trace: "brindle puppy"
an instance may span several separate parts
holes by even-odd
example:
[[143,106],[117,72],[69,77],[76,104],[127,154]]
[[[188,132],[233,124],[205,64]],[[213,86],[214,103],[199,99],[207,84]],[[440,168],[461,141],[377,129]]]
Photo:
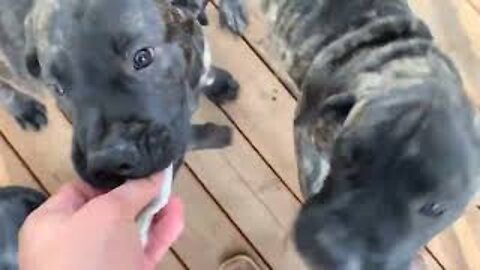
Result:
[[294,123],[295,141],[301,187],[307,201],[301,212],[296,225],[296,241],[299,251],[311,264],[314,269],[343,270],[400,270],[409,269],[418,250],[435,235],[455,221],[478,189],[480,178],[480,116],[464,93],[460,77],[451,61],[436,48],[428,27],[413,14],[405,0],[326,0],[318,1],[270,0],[264,4],[273,23],[272,32],[277,39],[275,43],[282,54],[290,74],[302,91]]
[[73,162],[80,176],[91,184],[99,188],[112,188],[121,184],[127,179],[142,177],[165,168],[172,163],[179,166],[187,150],[224,147],[230,144],[230,129],[210,124],[190,126],[191,117],[196,108],[200,94],[205,93],[217,103],[234,99],[239,86],[229,73],[211,66],[210,56],[203,32],[196,17],[203,12],[203,7],[189,7],[166,0],[102,0],[96,1],[80,0],[5,0],[0,3],[0,51],[6,64],[0,66],[0,98],[23,128],[38,130],[47,123],[45,107],[26,93],[33,93],[44,85],[50,86],[61,106],[73,122],[74,131],[73,148]]

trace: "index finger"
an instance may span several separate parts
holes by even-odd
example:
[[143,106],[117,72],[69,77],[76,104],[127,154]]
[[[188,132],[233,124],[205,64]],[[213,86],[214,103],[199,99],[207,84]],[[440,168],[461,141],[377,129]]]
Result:
[[165,178],[164,171],[153,175],[147,178],[138,180],[132,180],[101,196],[96,199],[96,203],[104,204],[108,207],[112,207],[114,209],[119,209],[121,212],[123,217],[130,219],[135,220],[137,216],[156,196]]
[[55,194],[50,197],[36,212],[40,213],[48,211],[49,212],[54,212],[66,214],[66,215],[75,213],[77,211],[89,201],[100,194],[86,184],[81,182],[71,182],[66,184]]

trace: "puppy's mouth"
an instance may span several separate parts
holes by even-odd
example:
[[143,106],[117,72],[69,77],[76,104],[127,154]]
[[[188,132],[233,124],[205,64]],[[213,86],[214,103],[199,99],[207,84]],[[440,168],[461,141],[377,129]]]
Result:
[[133,180],[147,177],[157,172],[167,169],[171,164],[176,163],[177,159],[175,157],[173,149],[167,149],[173,151],[165,151],[169,154],[160,158],[153,156],[149,157],[147,161],[142,162],[142,168],[134,173],[126,174],[120,171],[107,172],[99,171],[95,173],[90,173],[88,169],[87,156],[86,152],[74,141],[72,152],[72,159],[75,169],[83,181],[84,181],[98,189],[105,190],[111,190],[123,184],[128,180]]

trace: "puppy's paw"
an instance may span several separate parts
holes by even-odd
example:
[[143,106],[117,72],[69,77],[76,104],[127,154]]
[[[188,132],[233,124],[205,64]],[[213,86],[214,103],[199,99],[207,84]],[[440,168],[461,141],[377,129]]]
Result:
[[248,14],[245,6],[242,0],[222,0],[220,4],[220,21],[221,25],[227,27],[234,33],[238,35],[242,35],[249,24],[248,19]]
[[38,131],[47,125],[48,121],[46,108],[43,104],[28,96],[23,94],[16,94],[14,102],[11,107],[11,112],[14,117],[21,127],[25,130],[29,130]]
[[211,123],[208,123],[204,126],[206,130],[210,135],[210,139],[215,142],[214,148],[223,148],[227,147],[231,145],[233,140],[233,130],[228,126],[222,126]]
[[225,74],[225,76],[222,80],[220,84],[214,86],[217,89],[212,89],[206,93],[207,97],[216,104],[220,105],[237,99],[240,87],[238,81],[229,74]]
[[233,132],[231,128],[227,126],[221,126],[211,123],[207,123],[202,125],[194,125],[191,139],[190,150],[195,150],[216,149],[228,147],[232,144],[233,136]]

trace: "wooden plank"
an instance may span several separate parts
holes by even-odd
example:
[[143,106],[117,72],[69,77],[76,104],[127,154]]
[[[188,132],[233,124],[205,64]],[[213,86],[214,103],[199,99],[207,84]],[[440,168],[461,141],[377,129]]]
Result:
[[0,136],[0,187],[7,186],[24,186],[39,190],[42,190],[34,178],[25,167],[3,137]]
[[[187,257],[181,259],[192,269],[211,269],[214,265],[218,266],[221,259],[236,252],[248,254],[264,269],[268,269],[258,255],[218,207],[207,194],[202,194],[203,191],[198,181],[194,180],[190,175],[183,173],[183,177],[187,181],[178,181],[180,194],[185,200],[189,214],[186,233],[178,244],[176,252]],[[64,150],[69,149],[71,128],[67,121],[63,119],[59,111],[53,107],[52,102],[47,102],[52,122],[50,127],[38,134],[22,132],[5,113],[0,114],[0,130],[5,134],[9,134],[10,142],[28,164],[42,182],[53,190],[57,190],[60,184],[73,179],[67,175],[75,175],[73,171],[65,170],[66,176],[61,175],[58,170],[49,166],[53,164],[70,167],[69,151]],[[196,246],[208,246],[208,252],[198,253],[198,249],[192,249]],[[37,153],[46,149],[52,150],[48,156],[42,156]],[[62,136],[51,128],[63,129]],[[210,232],[206,231],[207,228],[221,228],[221,231],[214,230]],[[39,142],[38,136],[42,138],[42,147],[36,146]],[[59,180],[49,181],[55,174]],[[214,233],[213,237],[207,237],[209,233]]]
[[294,148],[292,126],[294,115],[295,100],[287,93],[285,89],[270,71],[264,66],[262,62],[250,49],[246,44],[239,39],[220,29],[215,9],[210,6],[208,11],[211,24],[206,28],[213,53],[214,63],[233,73],[240,83],[241,87],[239,99],[223,107],[242,132],[274,169],[298,198],[302,198],[298,181]]
[[156,269],[157,270],[185,270],[187,269],[180,261],[172,252],[168,252],[164,258],[162,260]]
[[218,210],[218,207],[202,187],[198,184],[198,180],[192,174],[189,170],[184,167],[179,171],[175,185],[175,189],[182,197],[186,207],[186,216],[187,220],[185,230],[180,239],[174,246],[183,260],[190,269],[218,269],[223,260],[237,254],[243,254],[247,255],[251,258],[259,265],[261,269],[269,269],[260,257],[246,241],[234,226],[223,213]]
[[434,239],[428,246],[435,256],[439,259],[441,263],[446,269],[457,270],[457,269],[468,270],[480,269],[480,236],[478,233],[480,229],[480,218],[478,209],[474,208],[469,208],[464,216],[460,219],[449,229],[445,231]]
[[439,265],[428,252],[424,249],[423,248],[419,255],[421,256],[426,267],[426,269],[424,270],[442,270],[442,266]]

